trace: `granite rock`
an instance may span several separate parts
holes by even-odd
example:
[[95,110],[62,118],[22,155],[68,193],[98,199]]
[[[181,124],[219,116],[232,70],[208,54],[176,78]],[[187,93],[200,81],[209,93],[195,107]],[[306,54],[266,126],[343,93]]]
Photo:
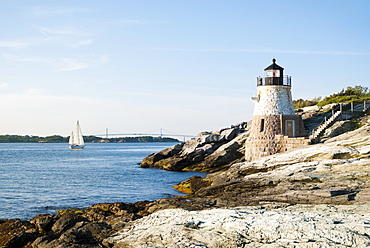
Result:
[[141,167],[146,168],[150,167],[178,171],[188,170],[205,171],[213,171],[224,170],[234,163],[243,161],[245,152],[243,151],[244,143],[248,129],[247,123],[243,123],[212,132],[202,132],[198,134],[198,138],[189,140],[184,143],[176,145],[156,153],[151,154],[142,160]]
[[181,209],[171,209],[160,211],[135,221],[130,227],[121,230],[104,241],[109,247],[118,248],[124,247],[129,248],[151,247],[164,248],[206,247],[211,248],[272,247],[366,247],[370,245],[369,231],[370,223],[369,205],[356,206],[302,205],[267,204],[259,207],[242,207],[234,209],[214,209],[199,211],[192,211]]

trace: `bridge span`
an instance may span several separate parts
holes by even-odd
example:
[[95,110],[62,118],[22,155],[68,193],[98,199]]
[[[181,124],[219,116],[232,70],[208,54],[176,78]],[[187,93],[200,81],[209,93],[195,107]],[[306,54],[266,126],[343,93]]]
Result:
[[159,133],[116,133],[109,133],[108,129],[107,127],[105,134],[94,134],[93,136],[109,138],[110,137],[129,136],[147,136],[162,137],[160,138],[167,137],[183,137],[185,141],[186,138],[194,138],[198,137],[196,135],[178,134],[171,132],[162,128],[160,128]]

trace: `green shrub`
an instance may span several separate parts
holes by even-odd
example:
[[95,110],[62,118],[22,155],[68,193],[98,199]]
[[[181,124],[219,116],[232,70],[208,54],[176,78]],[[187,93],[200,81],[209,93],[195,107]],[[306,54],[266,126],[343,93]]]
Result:
[[359,99],[358,96],[354,95],[349,95],[351,96],[339,96],[331,97],[333,96],[326,97],[321,101],[318,103],[316,104],[319,106],[323,106],[329,104],[335,103],[339,103],[344,102],[357,100]]
[[316,105],[317,103],[321,101],[321,97],[316,97],[311,100],[304,100],[302,99],[294,100],[293,103],[295,109],[303,108],[304,107]]
[[326,97],[317,103],[318,106],[322,106],[333,103],[350,102],[357,100],[366,99],[370,98],[370,92],[368,87],[364,87],[359,85],[357,85],[353,87],[349,86],[345,89],[343,89],[338,93],[333,94],[327,97]]

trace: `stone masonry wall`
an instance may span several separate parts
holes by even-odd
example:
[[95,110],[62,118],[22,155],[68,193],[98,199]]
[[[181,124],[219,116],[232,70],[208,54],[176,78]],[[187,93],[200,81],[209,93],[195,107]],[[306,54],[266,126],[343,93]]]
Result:
[[295,133],[294,137],[304,137],[307,135],[307,131],[305,129],[303,121],[301,116],[297,115],[270,115],[268,116],[253,116],[250,131],[250,138],[259,139],[273,139],[275,135],[287,135],[285,128],[285,124],[287,120],[294,120],[294,133]]
[[251,124],[250,133],[250,139],[272,139],[278,134],[283,134],[282,131],[281,115],[272,115],[270,116],[253,116]]
[[[310,143],[309,139],[305,138],[306,134],[301,116],[295,115],[271,115],[269,116],[253,116],[250,132],[250,136],[246,142],[246,147],[245,157],[246,161],[250,161],[262,157],[286,151],[299,147],[307,145]],[[300,137],[287,137],[285,131],[285,120],[295,120],[295,132],[296,136],[302,136]]]
[[300,147],[305,146],[310,144],[310,139],[303,137],[299,137],[291,138],[287,136],[281,135],[275,135],[274,139],[253,139],[247,140],[246,145],[246,152],[245,157],[246,161],[251,161],[256,159],[274,154],[291,150]]
[[291,90],[290,92],[291,86],[272,85],[274,86],[257,86],[257,95],[252,98],[255,104],[254,111],[253,115],[260,115],[264,116],[269,115],[294,115],[294,107],[292,101]]

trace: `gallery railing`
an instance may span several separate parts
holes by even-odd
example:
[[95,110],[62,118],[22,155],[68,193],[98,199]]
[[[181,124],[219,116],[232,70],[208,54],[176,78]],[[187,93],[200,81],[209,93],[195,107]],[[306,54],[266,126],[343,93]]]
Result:
[[291,76],[285,75],[282,77],[257,77],[257,86],[274,85],[280,85],[287,86],[291,86]]

